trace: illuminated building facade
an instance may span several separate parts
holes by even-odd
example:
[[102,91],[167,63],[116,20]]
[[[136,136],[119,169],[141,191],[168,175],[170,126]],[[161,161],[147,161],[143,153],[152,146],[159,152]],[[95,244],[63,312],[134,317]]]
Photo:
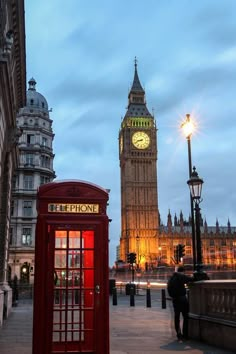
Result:
[[127,111],[122,121],[119,136],[119,150],[121,185],[121,227],[120,250],[120,258],[125,261],[128,253],[133,252],[137,253],[137,261],[141,268],[152,261],[157,258],[158,239],[159,219],[157,185],[157,130],[154,117],[150,114],[146,105],[145,92],[140,83],[137,70],[137,63],[135,59],[135,67],[134,78],[132,86],[128,96],[128,106]]
[[[227,222],[227,226],[219,226],[218,219],[215,226],[208,226],[206,220],[201,222],[201,231],[202,259],[204,265],[215,266],[216,269],[229,268],[236,268],[236,227],[231,227],[230,221]],[[185,255],[183,258],[183,264],[192,264],[192,230],[189,221],[184,220],[182,212],[180,214],[179,219],[175,214],[173,224],[171,215],[169,211],[167,223],[167,226],[161,225],[160,227],[159,242],[159,252],[156,265],[174,265],[174,249],[179,244],[185,245]]]

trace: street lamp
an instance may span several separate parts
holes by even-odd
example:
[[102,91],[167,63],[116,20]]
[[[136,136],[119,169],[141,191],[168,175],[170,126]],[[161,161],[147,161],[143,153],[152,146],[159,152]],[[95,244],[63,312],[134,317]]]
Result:
[[199,177],[195,167],[194,165],[191,175],[190,179],[186,182],[189,186],[191,195],[196,205],[197,202],[198,204],[201,202],[201,198],[202,186],[204,182],[203,179],[202,179]]
[[[194,130],[194,125],[191,119],[190,118],[190,114],[186,114],[186,119],[181,125],[181,129],[182,129],[187,140],[188,150],[188,154],[189,174],[189,178],[191,178],[192,170],[192,166],[191,147],[191,137]],[[196,269],[196,246],[194,222],[194,216],[193,199],[191,194],[190,192],[190,197],[191,217],[192,239],[192,247],[193,263],[193,267],[195,271]]]
[[198,175],[198,174],[195,167],[193,167],[193,171],[192,171],[190,179],[186,182],[189,186],[191,195],[195,205],[194,206],[195,213],[196,241],[196,248],[197,252],[196,256],[197,260],[196,271],[195,276],[196,280],[201,280],[208,279],[208,278],[207,274],[202,271],[202,259],[201,238],[200,221],[201,217],[199,204],[200,204],[202,200],[201,197],[202,186],[204,182]]

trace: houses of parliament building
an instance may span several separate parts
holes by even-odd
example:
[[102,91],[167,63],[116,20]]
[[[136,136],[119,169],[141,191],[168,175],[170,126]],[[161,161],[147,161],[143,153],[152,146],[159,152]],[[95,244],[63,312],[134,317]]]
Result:
[[[154,117],[149,111],[146,105],[145,92],[140,82],[137,69],[137,62],[135,58],[135,67],[133,83],[128,96],[128,108],[122,121],[119,133],[119,152],[121,187],[121,228],[120,243],[117,249],[117,259],[126,262],[128,253],[136,253],[136,264],[141,268],[152,268],[162,264],[169,265],[174,264],[174,251],[177,245],[181,244],[185,246],[185,255],[182,261],[187,264],[193,264],[192,249],[192,234],[191,219],[185,220],[181,211],[179,216],[168,214],[166,226],[161,222],[158,205],[158,191],[157,168],[158,153],[157,144],[157,126]],[[217,219],[215,226],[208,226],[206,221],[201,220],[201,235],[202,257],[203,264],[231,268],[236,267],[236,227],[231,227],[229,219],[226,227],[220,227]]]

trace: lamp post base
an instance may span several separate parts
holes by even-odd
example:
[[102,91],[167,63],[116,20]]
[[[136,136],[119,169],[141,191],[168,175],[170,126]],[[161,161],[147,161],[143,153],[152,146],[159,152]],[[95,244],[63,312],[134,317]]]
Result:
[[209,280],[209,277],[206,272],[205,272],[201,270],[196,270],[193,274],[195,282],[196,281]]

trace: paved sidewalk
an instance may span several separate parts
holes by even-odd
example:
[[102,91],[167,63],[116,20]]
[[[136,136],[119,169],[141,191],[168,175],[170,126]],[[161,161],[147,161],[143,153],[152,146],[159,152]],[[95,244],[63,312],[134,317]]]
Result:
[[6,321],[5,320],[3,326],[0,330],[0,354],[32,354],[32,320],[33,316],[32,311],[32,301],[20,301],[18,307],[13,307],[10,315]]
[[[172,314],[171,306],[164,310],[160,308],[160,303],[154,302],[152,308],[147,308],[143,306],[144,302],[142,298],[137,298],[135,307],[130,308],[127,297],[122,299],[118,299],[118,306],[110,305],[110,340],[111,354],[173,354],[177,352],[180,354],[233,354],[233,352],[227,351],[198,342],[190,340],[184,343],[177,342],[174,331],[171,318]],[[13,308],[12,312],[0,331],[0,354],[32,354],[32,303],[28,301],[20,301],[18,306]]]
[[172,311],[170,308],[165,310],[154,308],[146,308],[137,306],[134,308],[119,306],[115,308],[111,308],[110,333],[110,340],[111,354],[174,354],[178,351],[178,354],[230,354],[228,353],[235,354],[235,353],[221,349],[199,342],[191,340],[184,342],[177,342],[175,332],[171,319]]

